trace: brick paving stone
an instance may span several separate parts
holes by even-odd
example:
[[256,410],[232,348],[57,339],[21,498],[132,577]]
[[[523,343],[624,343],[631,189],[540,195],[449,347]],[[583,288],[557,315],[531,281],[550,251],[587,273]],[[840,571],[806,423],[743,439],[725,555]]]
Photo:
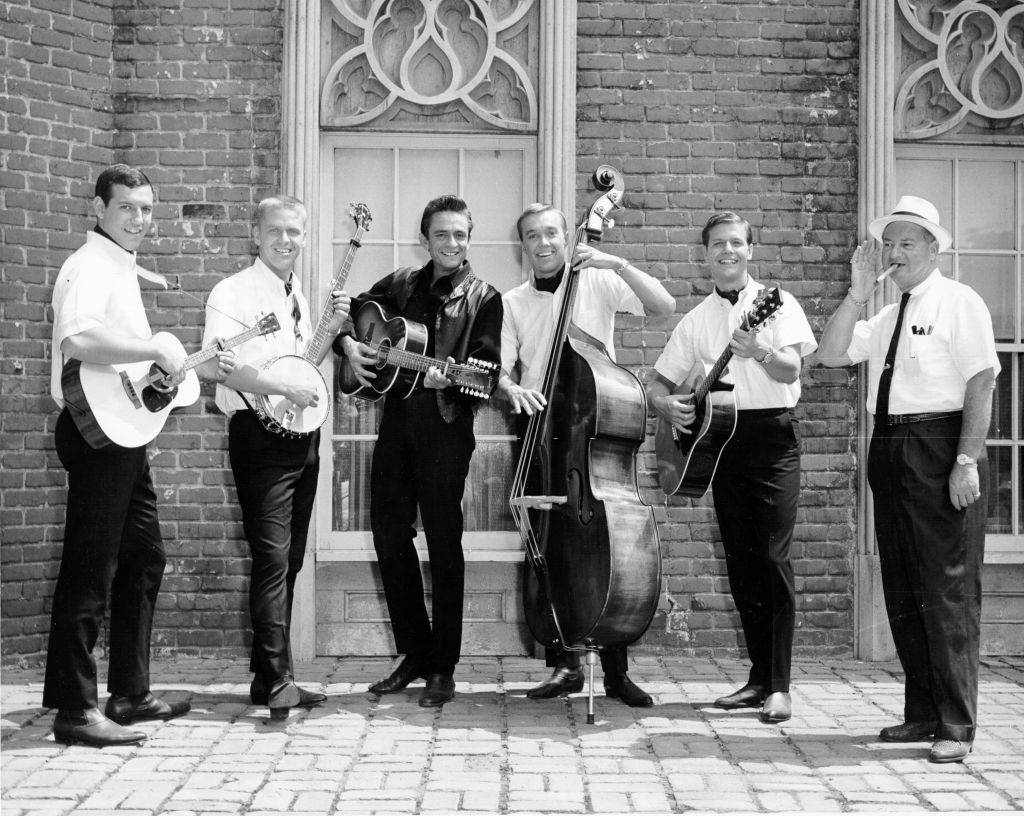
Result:
[[639,654],[632,674],[659,698],[655,709],[640,711],[597,697],[597,724],[585,725],[585,697],[532,702],[522,692],[548,674],[538,662],[525,658],[471,658],[459,667],[456,701],[438,712],[418,708],[418,689],[381,698],[364,693],[367,681],[388,673],[391,660],[318,659],[300,667],[302,685],[329,691],[326,705],[293,713],[285,723],[269,722],[267,709],[248,706],[248,674],[244,660],[185,658],[153,663],[163,697],[192,700],[193,712],[173,722],[140,724],[150,737],[144,745],[97,750],[55,744],[51,735],[53,714],[38,708],[41,670],[19,670],[16,684],[6,672],[0,694],[0,784],[4,816],[187,816],[367,813],[543,814],[548,813],[729,813],[1003,811],[1024,808],[1024,669],[1004,660],[990,661],[982,673],[979,735],[967,763],[936,767],[926,761],[928,745],[892,745],[878,742],[878,728],[900,720],[903,684],[897,667],[844,660],[796,662],[794,678],[794,719],[780,727],[761,724],[753,711],[725,712],[710,707],[715,696],[742,686],[748,669],[742,660],[686,658]]

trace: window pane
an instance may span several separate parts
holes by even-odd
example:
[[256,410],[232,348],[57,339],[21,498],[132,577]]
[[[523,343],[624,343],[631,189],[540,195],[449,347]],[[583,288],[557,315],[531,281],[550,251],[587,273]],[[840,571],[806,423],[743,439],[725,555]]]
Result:
[[467,479],[463,502],[466,531],[500,530],[505,531],[517,529],[509,510],[508,501],[515,464],[512,460],[512,441],[478,441],[471,462],[470,473]]
[[468,257],[477,276],[494,286],[503,293],[517,286],[525,280],[522,266],[520,245],[494,245],[473,243],[471,246]]
[[400,240],[416,240],[420,233],[420,222],[424,206],[432,199],[445,194],[458,194],[458,152],[454,149],[443,150],[439,149],[422,150],[403,148],[399,150],[399,184],[401,188],[397,231],[395,237]]
[[506,149],[502,150],[465,150],[464,196],[474,216],[474,227],[473,238],[477,241],[517,241],[514,223],[522,211],[520,203],[523,199],[524,165],[525,153],[521,150]]
[[959,280],[972,287],[985,301],[991,313],[996,340],[1014,340],[1014,332],[1016,297],[1015,262],[1012,256],[973,255],[961,254],[959,261]]
[[991,446],[987,448],[989,463],[989,485],[987,533],[996,534],[1012,534],[1012,486],[1011,482],[1012,464],[1012,448]]
[[[391,245],[364,244],[354,256],[349,275],[344,287],[345,291],[354,296],[358,295],[366,291],[377,281],[393,271],[393,250]],[[349,244],[342,244],[335,247],[334,271],[338,270],[345,257]],[[329,281],[325,275],[325,287]],[[326,298],[326,291],[321,295]]]
[[345,213],[349,202],[356,201],[364,203],[369,207],[373,219],[371,230],[377,238],[390,238],[394,231],[391,201],[394,180],[393,151],[389,149],[351,149],[339,148],[334,151],[334,195],[336,214],[332,227],[334,237],[347,240],[352,234],[352,221]]
[[372,402],[336,393],[334,409],[334,425],[333,434],[338,435],[376,435],[379,412],[383,406],[383,400],[376,402]]
[[1000,374],[997,378],[993,395],[992,423],[988,435],[988,439],[1011,439],[1013,435],[1012,420],[1013,413],[1011,368],[1013,355],[1007,352],[1000,352],[998,356],[1001,368]]
[[901,195],[914,195],[927,199],[938,208],[940,215],[940,223],[952,232],[954,226],[952,221],[953,199],[953,162],[948,159],[930,159],[926,160],[908,159],[901,159],[895,163],[891,207],[895,205]]
[[332,498],[332,530],[343,532],[369,530],[370,464],[374,442],[366,440],[336,440],[333,445],[334,457],[334,470]]
[[958,197],[961,204],[956,245],[960,249],[968,248],[983,249],[1014,249],[1014,226],[1016,222],[1014,194],[1015,180],[1015,163],[1010,161],[1003,162],[989,161],[961,161],[959,165],[959,184]]

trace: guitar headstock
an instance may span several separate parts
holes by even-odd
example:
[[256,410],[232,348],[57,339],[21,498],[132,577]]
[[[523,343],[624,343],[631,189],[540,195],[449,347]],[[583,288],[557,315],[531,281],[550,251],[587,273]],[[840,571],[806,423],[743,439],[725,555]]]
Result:
[[624,183],[621,174],[613,167],[609,165],[601,165],[594,172],[593,180],[596,188],[602,193],[589,208],[587,216],[584,222],[587,238],[591,241],[600,241],[604,227],[613,227],[614,221],[607,216],[611,211],[620,206],[624,191]]
[[748,331],[756,329],[772,318],[782,306],[782,300],[780,288],[776,286],[765,290],[754,299],[751,310],[745,316],[746,327]]
[[272,312],[259,318],[256,324],[260,336],[264,336],[276,332],[281,328],[276,314]]
[[484,399],[488,399],[496,386],[499,364],[492,362],[470,357],[465,364],[457,366],[450,374],[462,393]]
[[350,203],[348,213],[354,220],[358,228],[364,231],[369,231],[372,220],[372,216],[368,207],[363,203]]

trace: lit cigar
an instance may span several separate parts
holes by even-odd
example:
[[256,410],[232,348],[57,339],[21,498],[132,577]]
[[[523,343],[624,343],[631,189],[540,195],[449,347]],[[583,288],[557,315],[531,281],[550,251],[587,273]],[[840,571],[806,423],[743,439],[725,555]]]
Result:
[[897,264],[892,264],[887,268],[877,277],[876,282],[881,282],[893,272],[897,268]]

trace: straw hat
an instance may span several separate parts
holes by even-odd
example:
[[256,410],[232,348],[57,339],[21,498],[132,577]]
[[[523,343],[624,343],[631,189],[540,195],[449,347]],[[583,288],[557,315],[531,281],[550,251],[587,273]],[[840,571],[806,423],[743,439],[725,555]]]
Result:
[[904,221],[919,225],[933,235],[938,244],[938,249],[940,253],[948,250],[952,244],[952,238],[949,232],[939,224],[939,214],[937,209],[931,202],[919,197],[904,194],[899,200],[890,215],[875,219],[869,225],[868,230],[872,237],[881,241],[883,232],[886,226],[897,221]]

